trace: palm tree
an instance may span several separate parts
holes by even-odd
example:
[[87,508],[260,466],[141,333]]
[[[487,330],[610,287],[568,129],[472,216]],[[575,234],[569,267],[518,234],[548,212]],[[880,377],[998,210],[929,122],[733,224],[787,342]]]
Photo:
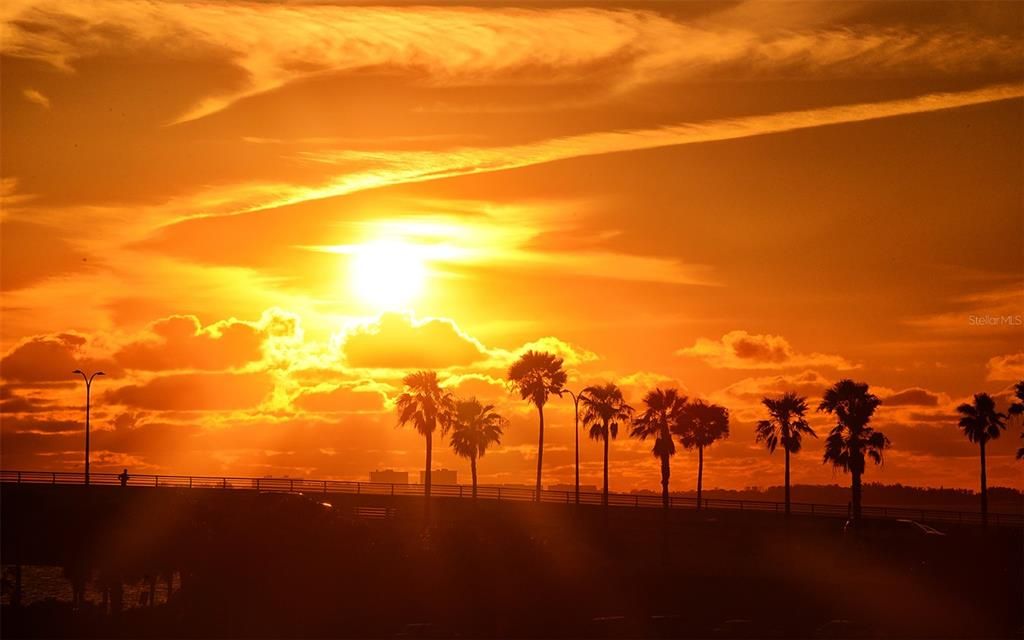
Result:
[[602,504],[607,506],[609,491],[609,440],[617,437],[619,423],[629,423],[634,409],[625,401],[621,391],[613,382],[604,385],[587,387],[581,394],[580,403],[583,407],[583,424],[590,427],[589,435],[591,439],[604,441],[604,467]]
[[859,522],[861,513],[862,478],[866,465],[866,458],[870,458],[876,464],[882,464],[882,452],[890,446],[890,442],[882,432],[876,431],[868,425],[874,412],[881,403],[880,399],[869,391],[868,384],[855,382],[849,379],[842,379],[826,391],[817,411],[836,416],[837,420],[825,442],[824,462],[830,462],[836,467],[852,474],[852,515],[854,522]]
[[755,430],[757,442],[764,442],[769,452],[772,453],[780,443],[785,453],[785,514],[790,515],[790,455],[799,452],[802,446],[802,436],[806,434],[816,438],[816,434],[804,418],[807,408],[806,398],[798,395],[794,392],[787,392],[777,399],[765,397],[761,402],[767,408],[770,418],[758,422]]
[[670,457],[676,452],[673,434],[678,432],[681,414],[687,400],[686,396],[680,396],[676,389],[663,389],[657,388],[647,394],[643,400],[646,408],[634,421],[630,435],[641,440],[654,439],[652,454],[661,461],[661,478],[663,505],[665,509],[669,508]]
[[507,376],[513,388],[519,392],[522,399],[527,400],[537,408],[539,417],[539,433],[535,500],[539,502],[541,497],[541,488],[544,435],[544,414],[543,409],[550,395],[561,392],[568,378],[562,366],[564,360],[546,352],[536,352],[531,350],[522,355],[510,368]]
[[424,480],[424,494],[427,499],[427,510],[431,493],[432,437],[435,430],[440,426],[442,435],[447,432],[453,408],[453,400],[450,393],[440,387],[436,371],[419,371],[408,375],[403,380],[406,390],[397,399],[396,406],[399,416],[398,421],[400,426],[410,423],[426,440],[426,456]]
[[1006,415],[997,412],[994,400],[986,393],[979,393],[974,395],[973,403],[963,403],[956,408],[961,417],[958,424],[970,442],[978,444],[980,449],[980,466],[981,508],[983,524],[987,524],[987,481],[985,448],[988,441],[999,437],[1001,430],[1005,429]]
[[450,443],[452,448],[456,454],[470,460],[473,498],[477,498],[477,459],[483,457],[490,444],[499,444],[503,433],[503,428],[506,423],[505,419],[495,412],[493,405],[484,405],[474,397],[470,399],[457,402],[454,410]]
[[[1014,394],[1017,400],[1010,405],[1008,412],[1010,417],[1014,417],[1024,415],[1024,379],[1016,383],[1014,387]],[[1019,460],[1024,460],[1024,447],[1017,449],[1016,458]],[[1024,439],[1024,431],[1022,429],[1021,438]]]
[[704,449],[720,439],[728,437],[729,433],[729,415],[727,409],[718,405],[708,404],[701,400],[685,403],[682,410],[679,426],[679,436],[680,442],[685,449],[697,448],[698,454],[697,509],[701,509],[702,495],[702,481]]

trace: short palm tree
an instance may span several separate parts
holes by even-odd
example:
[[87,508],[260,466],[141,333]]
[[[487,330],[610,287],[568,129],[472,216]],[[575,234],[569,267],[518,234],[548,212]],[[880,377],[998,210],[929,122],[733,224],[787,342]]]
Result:
[[785,454],[785,472],[784,476],[785,496],[785,514],[790,515],[790,455],[800,452],[802,445],[802,435],[809,435],[816,438],[816,434],[806,421],[805,414],[808,408],[805,397],[801,397],[794,392],[787,392],[778,398],[763,398],[762,403],[767,408],[770,418],[758,422],[755,430],[757,442],[764,442],[770,454],[781,444]]
[[634,420],[630,435],[641,440],[654,439],[652,454],[661,461],[661,478],[663,507],[668,510],[670,504],[669,490],[670,474],[670,458],[676,451],[673,435],[678,432],[682,412],[687,400],[686,396],[681,396],[676,389],[663,389],[657,388],[647,394],[643,400],[646,409]]
[[881,465],[883,451],[891,445],[885,435],[869,426],[872,415],[881,403],[880,399],[869,391],[869,385],[844,378],[826,390],[817,410],[835,416],[837,420],[825,442],[824,461],[851,474],[852,516],[854,522],[859,522],[861,513],[862,479],[868,458]]
[[522,399],[527,400],[537,408],[539,417],[539,433],[535,500],[539,502],[541,497],[544,435],[544,414],[543,409],[550,395],[561,393],[568,378],[563,368],[563,360],[547,352],[537,352],[531,350],[522,355],[510,368],[507,376],[513,388],[518,391]]
[[[1024,380],[1017,382],[1014,387],[1014,394],[1017,400],[1011,404],[1008,411],[1009,416],[1014,417],[1024,415]],[[1019,460],[1024,460],[1024,447],[1017,449],[1016,458]],[[1022,429],[1021,438],[1024,439],[1024,431]]]
[[609,491],[609,440],[617,437],[619,424],[628,424],[633,414],[633,409],[625,400],[620,389],[613,382],[604,385],[590,386],[584,389],[580,396],[580,403],[583,409],[583,424],[590,427],[589,434],[592,439],[603,441],[604,451],[604,466],[602,504],[607,506]]
[[978,444],[980,449],[980,465],[981,509],[983,523],[987,524],[988,507],[987,500],[987,481],[985,448],[988,441],[998,438],[1005,425],[1006,415],[996,411],[995,401],[986,393],[979,393],[974,396],[973,403],[963,403],[957,407],[957,411],[960,415],[959,425],[970,442]]
[[439,426],[443,435],[449,427],[453,408],[453,400],[450,393],[440,387],[436,371],[419,371],[408,375],[403,380],[405,388],[396,401],[396,406],[399,416],[398,421],[400,426],[411,423],[416,431],[426,438],[426,457],[424,479],[424,494],[428,499],[431,494],[432,437]]
[[506,420],[494,411],[494,405],[484,405],[475,398],[456,402],[452,422],[451,447],[457,455],[469,459],[471,468],[472,488],[472,497],[477,498],[477,460],[483,457],[490,444],[500,444]]
[[697,509],[701,509],[702,499],[702,484],[704,449],[712,445],[715,441],[728,437],[729,433],[729,414],[727,409],[718,405],[710,404],[697,400],[685,404],[682,410],[679,426],[679,436],[680,442],[684,448],[691,449],[696,448],[698,452]]

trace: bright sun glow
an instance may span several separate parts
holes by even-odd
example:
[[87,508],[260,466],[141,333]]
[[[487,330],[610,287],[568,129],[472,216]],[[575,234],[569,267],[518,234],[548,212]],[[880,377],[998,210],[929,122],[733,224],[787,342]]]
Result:
[[353,290],[360,300],[381,310],[405,309],[422,294],[427,276],[427,269],[421,253],[416,246],[402,241],[386,240],[359,245],[353,248],[351,262],[351,282]]

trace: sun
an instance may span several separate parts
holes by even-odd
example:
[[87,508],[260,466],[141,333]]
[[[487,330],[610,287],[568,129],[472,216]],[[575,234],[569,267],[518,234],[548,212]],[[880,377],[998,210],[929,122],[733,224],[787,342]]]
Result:
[[422,295],[427,279],[427,267],[417,246],[397,240],[380,240],[355,246],[352,251],[350,273],[352,290],[361,301],[380,310],[405,310]]

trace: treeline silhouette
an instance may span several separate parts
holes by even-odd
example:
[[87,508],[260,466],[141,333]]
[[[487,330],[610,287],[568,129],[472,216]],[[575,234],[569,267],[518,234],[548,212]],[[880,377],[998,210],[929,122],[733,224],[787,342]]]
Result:
[[[653,443],[651,452],[660,462],[660,478],[664,509],[669,509],[671,458],[676,454],[676,444],[698,453],[696,508],[702,507],[704,451],[730,434],[730,413],[726,407],[687,397],[674,388],[654,388],[642,398],[643,409],[637,413],[614,382],[588,386],[577,394],[566,388],[568,379],[563,360],[550,352],[527,351],[509,367],[507,378],[510,389],[538,410],[538,434],[535,500],[541,500],[545,426],[544,408],[553,397],[572,396],[577,412],[576,494],[579,486],[578,430],[580,417],[591,438],[603,444],[603,474],[602,503],[608,505],[609,486],[610,442],[618,437],[620,427],[629,429],[629,436]],[[404,389],[396,403],[399,425],[410,424],[425,438],[424,495],[430,497],[433,433],[453,431],[451,444],[456,453],[470,460],[474,496],[477,491],[477,462],[491,444],[499,444],[506,422],[489,404],[455,398],[435,371],[419,371],[404,377]],[[880,466],[885,451],[893,446],[888,437],[870,424],[882,400],[870,391],[869,384],[842,378],[826,390],[815,410],[834,419],[835,424],[824,437],[822,461],[851,475],[849,506],[852,524],[858,525],[862,516],[863,478],[869,462]],[[781,448],[784,458],[783,500],[787,517],[791,513],[790,458],[802,451],[806,438],[819,438],[807,421],[808,399],[790,390],[777,397],[763,397],[766,417],[754,426],[756,441],[764,444],[770,455]],[[1024,380],[1014,385],[1015,399],[1005,414],[997,411],[994,399],[987,393],[975,394],[972,402],[958,405],[959,427],[966,438],[980,448],[980,507],[983,523],[988,521],[989,492],[987,485],[986,444],[999,437],[1011,417],[1024,415]],[[1016,455],[1024,460],[1024,446]]]

